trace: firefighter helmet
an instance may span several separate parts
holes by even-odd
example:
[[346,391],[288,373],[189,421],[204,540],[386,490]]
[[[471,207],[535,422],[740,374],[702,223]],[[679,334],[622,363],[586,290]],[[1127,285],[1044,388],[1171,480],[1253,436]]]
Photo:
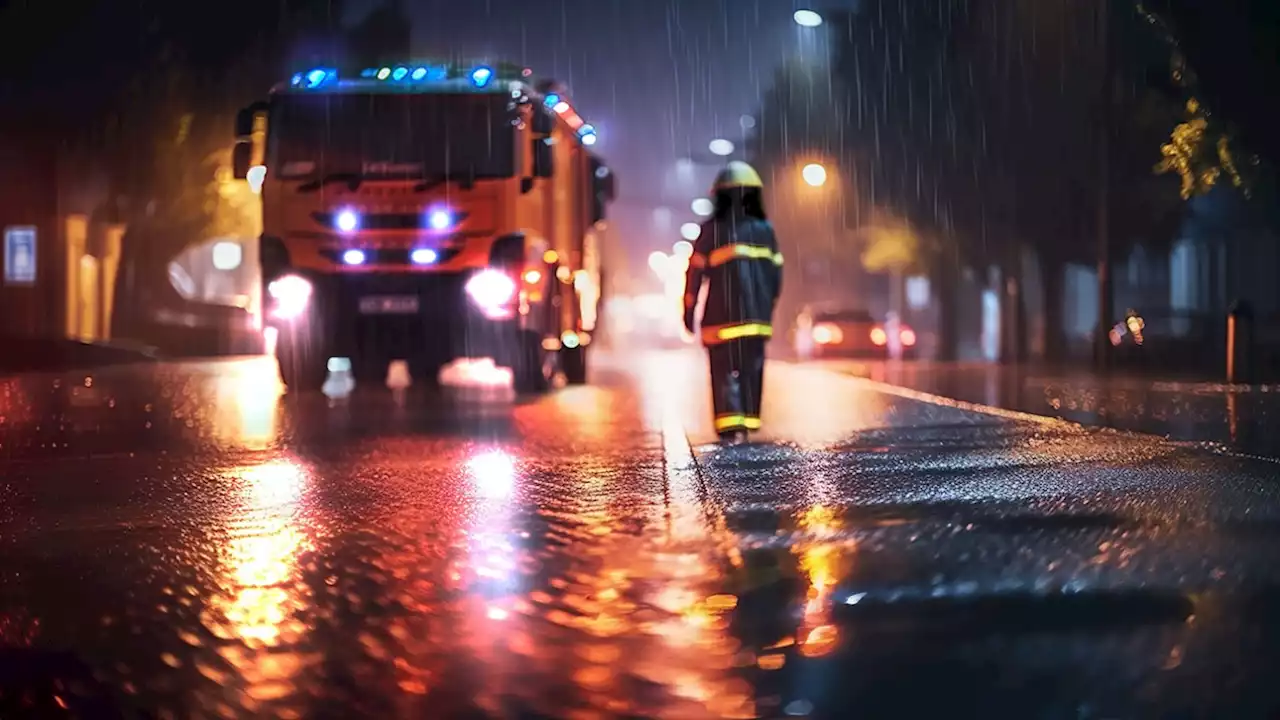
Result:
[[752,166],[745,162],[739,161],[730,161],[724,169],[719,172],[715,179],[712,191],[736,188],[763,188],[763,183],[759,174]]

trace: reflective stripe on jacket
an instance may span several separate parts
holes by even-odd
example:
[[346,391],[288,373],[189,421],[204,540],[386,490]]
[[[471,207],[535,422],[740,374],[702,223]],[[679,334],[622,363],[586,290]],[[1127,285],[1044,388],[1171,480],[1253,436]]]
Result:
[[713,345],[744,337],[770,337],[772,333],[772,315],[781,289],[783,260],[771,224],[739,212],[722,219],[714,219],[704,223],[690,259],[686,279],[685,312],[692,310],[704,282],[709,286],[703,311],[701,336],[704,345]]

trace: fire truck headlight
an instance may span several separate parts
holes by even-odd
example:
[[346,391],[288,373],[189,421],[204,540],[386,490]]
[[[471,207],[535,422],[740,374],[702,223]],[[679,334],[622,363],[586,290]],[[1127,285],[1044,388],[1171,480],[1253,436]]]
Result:
[[348,209],[344,209],[337,214],[334,219],[335,226],[339,231],[346,232],[351,232],[356,230],[359,225],[359,216],[355,211]]
[[309,305],[313,290],[312,284],[306,279],[296,275],[285,275],[271,282],[267,289],[269,295],[274,304],[271,315],[276,318],[284,320],[294,319],[302,315]]
[[419,265],[430,265],[435,263],[438,258],[438,252],[429,248],[418,248],[411,252],[410,258],[413,263]]
[[363,250],[355,249],[348,249],[343,253],[342,258],[343,262],[348,265],[360,265],[364,263],[366,259],[366,255]]
[[516,284],[507,274],[491,269],[487,269],[473,276],[466,285],[466,291],[473,301],[486,313],[490,313],[500,310],[512,300],[517,292]]

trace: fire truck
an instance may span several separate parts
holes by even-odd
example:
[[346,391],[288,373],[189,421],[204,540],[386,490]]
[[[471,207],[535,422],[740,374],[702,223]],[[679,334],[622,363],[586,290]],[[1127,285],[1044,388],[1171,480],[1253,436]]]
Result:
[[304,70],[273,88],[266,99],[242,109],[236,119],[235,174],[261,189],[263,220],[260,253],[266,323],[277,332],[276,351],[282,381],[294,391],[320,388],[329,369],[349,369],[357,379],[381,380],[390,360],[407,360],[413,377],[432,383],[445,365],[459,358],[489,358],[510,369],[518,392],[545,392],[560,372],[571,385],[587,381],[587,355],[598,314],[601,287],[600,238],[606,227],[605,210],[615,195],[614,176],[591,150],[598,133],[575,109],[564,87],[552,81],[533,81],[531,70],[511,64],[413,62],[345,71],[327,67]]

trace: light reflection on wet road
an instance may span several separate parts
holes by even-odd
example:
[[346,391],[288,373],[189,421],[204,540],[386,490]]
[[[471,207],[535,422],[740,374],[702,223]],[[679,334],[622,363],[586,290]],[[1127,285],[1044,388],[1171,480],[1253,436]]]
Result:
[[1274,532],[1280,513],[1270,467],[1115,434],[999,418],[882,394],[851,378],[785,365],[771,366],[763,443],[730,451],[713,448],[701,357],[678,353],[628,356],[630,367],[604,363],[596,383],[533,400],[361,390],[346,400],[280,397],[271,366],[254,360],[0,382],[0,716],[33,703],[180,716],[385,717],[530,716],[730,717],[930,713],[1041,716],[1047,706],[1077,717],[1199,709],[1226,696],[1237,711],[1272,699],[1260,671],[1280,656],[1261,608],[1280,572]]

